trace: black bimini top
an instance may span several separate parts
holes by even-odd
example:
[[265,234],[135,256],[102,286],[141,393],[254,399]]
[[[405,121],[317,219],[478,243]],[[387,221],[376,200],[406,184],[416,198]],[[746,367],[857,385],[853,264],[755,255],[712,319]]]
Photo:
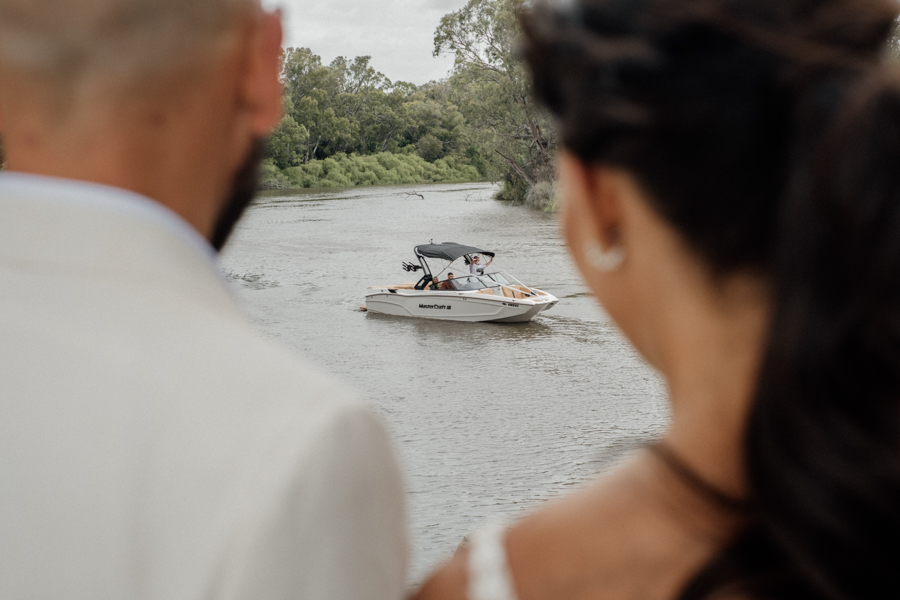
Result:
[[451,242],[447,242],[439,244],[427,244],[418,246],[414,249],[418,255],[428,258],[444,259],[452,262],[465,255],[476,254],[481,254],[494,257],[495,253],[483,250],[473,247]]

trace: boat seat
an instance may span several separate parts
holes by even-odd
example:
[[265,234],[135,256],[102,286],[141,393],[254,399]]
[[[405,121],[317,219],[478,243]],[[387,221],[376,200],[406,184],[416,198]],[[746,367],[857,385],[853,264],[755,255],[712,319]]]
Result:
[[487,289],[478,290],[477,293],[487,295],[494,295],[494,292],[489,288]]
[[503,296],[516,299],[523,299],[527,298],[526,294],[517,289],[512,288],[504,285],[503,290]]
[[512,285],[513,288],[520,291],[525,294],[524,298],[534,297],[538,295],[532,291],[532,290],[524,286],[516,285]]

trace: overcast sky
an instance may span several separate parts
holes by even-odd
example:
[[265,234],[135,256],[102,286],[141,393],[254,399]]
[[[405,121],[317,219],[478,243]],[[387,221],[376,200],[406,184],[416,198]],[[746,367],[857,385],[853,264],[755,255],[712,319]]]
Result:
[[349,58],[362,55],[371,55],[373,66],[393,81],[401,80],[419,84],[445,77],[453,65],[450,57],[432,58],[434,31],[443,15],[465,6],[466,0],[263,0],[267,8],[282,8],[284,12],[285,46],[308,47],[321,56],[326,64],[341,54]]

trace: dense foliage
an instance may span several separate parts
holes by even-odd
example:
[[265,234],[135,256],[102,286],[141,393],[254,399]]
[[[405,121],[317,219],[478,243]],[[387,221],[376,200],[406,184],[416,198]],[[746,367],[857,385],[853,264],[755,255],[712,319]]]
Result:
[[285,52],[282,75],[285,88],[285,116],[270,141],[263,181],[270,187],[306,187],[483,180],[503,180],[502,197],[515,200],[531,199],[535,205],[552,207],[554,134],[550,124],[531,99],[526,71],[515,51],[518,28],[516,13],[523,0],[471,0],[464,8],[445,16],[435,34],[435,55],[448,54],[455,56],[455,68],[446,80],[419,86],[390,80],[370,66],[370,57],[358,57],[351,61],[341,57],[326,65],[309,48],[289,49]]
[[404,82],[393,82],[370,66],[370,57],[358,57],[351,62],[340,56],[328,66],[307,48],[290,49],[284,53],[285,116],[270,140],[264,173],[267,184],[311,187],[337,185],[361,185],[487,179],[490,167],[482,149],[471,139],[470,131],[447,83],[431,83],[420,87]]
[[455,181],[474,181],[483,179],[483,175],[474,166],[458,160],[452,155],[429,162],[417,154],[410,154],[384,152],[373,155],[366,155],[338,153],[323,160],[312,160],[306,163],[281,169],[271,161],[263,165],[262,178],[268,187],[347,187],[365,185],[387,185]]

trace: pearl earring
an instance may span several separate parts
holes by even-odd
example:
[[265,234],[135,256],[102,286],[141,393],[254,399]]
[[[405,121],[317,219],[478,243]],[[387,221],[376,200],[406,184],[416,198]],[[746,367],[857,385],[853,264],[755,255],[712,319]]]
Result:
[[604,250],[598,241],[592,239],[585,243],[584,254],[587,263],[594,269],[601,272],[610,272],[619,268],[625,260],[625,249],[620,245],[614,246],[607,250]]

